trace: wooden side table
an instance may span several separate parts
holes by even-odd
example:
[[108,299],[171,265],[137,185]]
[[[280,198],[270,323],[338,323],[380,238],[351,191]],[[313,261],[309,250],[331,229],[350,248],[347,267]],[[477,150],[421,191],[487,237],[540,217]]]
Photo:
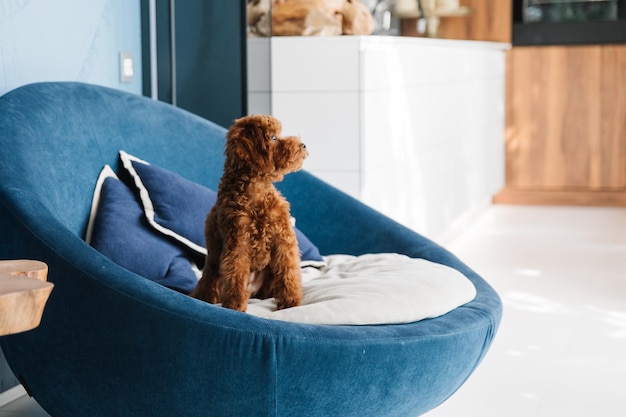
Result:
[[0,265],[0,336],[31,330],[39,325],[45,305],[54,285],[46,281],[49,267],[43,262],[32,260],[1,260]]

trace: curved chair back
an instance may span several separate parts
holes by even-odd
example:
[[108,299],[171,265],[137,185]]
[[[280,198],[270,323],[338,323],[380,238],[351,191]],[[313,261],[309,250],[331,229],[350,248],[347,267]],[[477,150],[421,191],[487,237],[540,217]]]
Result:
[[155,416],[298,416],[387,417],[420,415],[444,401],[469,377],[488,350],[500,322],[502,307],[499,297],[483,279],[448,251],[303,171],[288,175],[278,186],[289,201],[299,227],[319,248],[322,254],[396,252],[445,264],[464,273],[478,290],[474,300],[438,318],[399,325],[363,326],[317,326],[263,319],[201,302],[142,278],[112,262],[83,241],[97,176],[106,163],[117,170],[119,149],[214,189],[223,169],[224,128],[166,104],[116,90],[79,83],[39,83],[22,87],[0,97],[0,259],[37,259],[49,264],[49,280],[55,284],[38,329],[0,338],[0,344],[15,375],[50,414],[66,417]]
[[[0,165],[0,177],[3,183],[1,192],[26,193],[20,199],[30,198],[42,203],[63,225],[78,236],[84,235],[96,178],[105,163],[117,168],[119,150],[124,150],[208,186],[215,187],[220,177],[223,164],[223,144],[225,129],[203,119],[159,102],[146,103],[146,98],[126,94],[126,102],[120,105],[119,91],[77,83],[43,83],[26,86],[9,93],[0,100],[0,134],[3,138],[0,158],[5,159]],[[3,199],[10,199],[10,195],[2,195]]]

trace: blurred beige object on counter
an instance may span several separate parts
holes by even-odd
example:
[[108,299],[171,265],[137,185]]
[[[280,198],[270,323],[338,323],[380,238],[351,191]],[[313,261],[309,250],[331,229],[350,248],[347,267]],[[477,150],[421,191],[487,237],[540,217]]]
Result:
[[421,13],[419,9],[418,0],[396,0],[395,11],[398,17],[405,18],[412,18],[421,17]]
[[435,3],[435,9],[437,13],[441,13],[450,12],[456,11],[460,9],[459,0],[436,0]]
[[359,1],[343,0],[274,0],[271,11],[271,31],[273,36],[325,36],[348,35],[370,35],[374,29],[374,21],[371,13],[364,4]]
[[461,7],[458,0],[397,0],[396,7],[396,13],[400,18],[409,19],[419,18],[417,22],[418,27],[415,32],[428,37],[435,38],[439,36],[440,17],[460,17],[470,15],[472,10],[468,7]]

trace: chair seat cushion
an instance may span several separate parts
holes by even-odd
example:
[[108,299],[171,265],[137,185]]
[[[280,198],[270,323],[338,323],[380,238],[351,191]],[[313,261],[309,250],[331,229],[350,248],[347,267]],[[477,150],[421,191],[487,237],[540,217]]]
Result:
[[327,265],[319,268],[302,268],[303,292],[302,305],[277,311],[274,298],[263,300],[251,299],[247,312],[257,316],[278,320],[314,324],[337,325],[354,325],[407,323],[440,316],[474,299],[477,291],[470,280],[453,268],[422,259],[414,259],[397,253],[356,255],[332,255],[324,257]]

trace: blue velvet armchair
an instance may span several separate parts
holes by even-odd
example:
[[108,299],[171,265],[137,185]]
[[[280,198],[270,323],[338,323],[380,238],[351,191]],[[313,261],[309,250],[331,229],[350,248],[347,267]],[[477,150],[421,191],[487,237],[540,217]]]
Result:
[[300,228],[324,254],[354,254],[395,252],[448,265],[464,273],[477,288],[475,299],[443,316],[406,324],[367,326],[321,326],[267,320],[204,303],[135,275],[106,258],[83,241],[96,178],[105,163],[117,168],[120,148],[199,183],[215,189],[223,166],[224,128],[170,105],[111,89],[80,83],[38,83],[21,87],[0,98],[0,259],[37,259],[49,264],[49,279],[55,286],[38,329],[1,338],[0,344],[15,375],[48,413],[59,417],[164,416],[334,416],[353,417],[418,416],[442,403],[462,385],[484,357],[498,328],[502,311],[500,297],[481,277],[443,248],[373,210],[304,171],[289,175],[278,186],[289,201]]

